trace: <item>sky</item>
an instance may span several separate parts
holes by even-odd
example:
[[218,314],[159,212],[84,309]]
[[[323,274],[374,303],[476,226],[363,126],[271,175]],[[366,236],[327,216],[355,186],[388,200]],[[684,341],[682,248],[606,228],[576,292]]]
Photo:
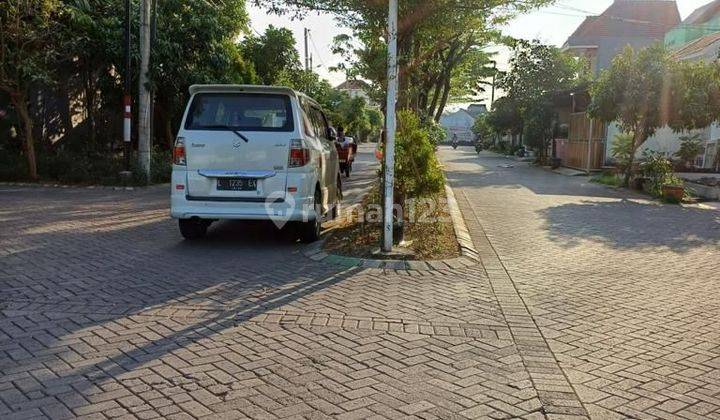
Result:
[[[555,5],[543,8],[517,18],[501,29],[508,35],[525,39],[538,39],[545,43],[561,46],[587,16],[601,14],[614,0],[558,0]],[[313,56],[313,64],[316,71],[334,85],[340,84],[344,79],[344,75],[336,72],[330,72],[329,68],[337,64],[341,58],[332,54],[330,50],[333,38],[342,33],[350,34],[349,30],[339,26],[332,16],[325,14],[310,14],[302,20],[293,20],[289,18],[267,14],[264,10],[248,4],[252,30],[261,34],[268,25],[288,27],[293,31],[298,49],[304,57],[303,34],[304,27],[310,29],[311,36],[310,51]],[[710,2],[710,0],[677,0],[681,15],[684,19],[697,8]],[[507,54],[501,51],[498,56],[498,66],[503,71],[506,66]]]

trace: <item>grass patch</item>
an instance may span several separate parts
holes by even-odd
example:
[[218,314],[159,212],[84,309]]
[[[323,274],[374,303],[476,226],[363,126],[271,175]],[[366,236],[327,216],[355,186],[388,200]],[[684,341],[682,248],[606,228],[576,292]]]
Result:
[[610,173],[604,173],[592,178],[590,182],[606,185],[615,187],[619,187],[623,186],[623,182],[622,178],[617,175]]
[[[403,241],[395,246],[396,251],[390,259],[417,260],[436,260],[458,257],[460,253],[452,222],[448,213],[444,194],[439,194],[415,204],[409,214],[404,215],[405,224]],[[336,222],[332,233],[325,244],[325,250],[331,253],[350,257],[363,258],[382,259],[382,256],[377,254],[381,242],[382,228],[381,196],[379,186],[375,185],[362,203],[349,214]]]

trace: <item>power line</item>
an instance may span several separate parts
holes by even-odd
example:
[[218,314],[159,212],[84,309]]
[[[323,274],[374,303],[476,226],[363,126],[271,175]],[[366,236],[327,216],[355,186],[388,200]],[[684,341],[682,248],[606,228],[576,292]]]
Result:
[[319,50],[316,45],[312,36],[312,32],[311,34],[310,32],[309,37],[311,44],[321,63],[320,67],[326,67],[326,66],[323,59],[322,60],[322,56],[319,51]]

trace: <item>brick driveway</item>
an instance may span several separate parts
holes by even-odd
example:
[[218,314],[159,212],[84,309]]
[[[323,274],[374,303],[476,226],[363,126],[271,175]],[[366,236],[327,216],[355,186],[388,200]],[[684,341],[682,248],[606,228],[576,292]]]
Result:
[[350,269],[308,261],[290,236],[259,224],[225,223],[213,228],[206,241],[182,243],[174,223],[167,218],[167,192],[160,188],[129,192],[77,189],[0,188],[0,418],[67,417],[187,418],[191,417],[256,418],[561,418],[563,414],[591,416],[720,418],[720,295],[717,260],[720,235],[716,213],[623,201],[605,188],[529,168],[499,169],[495,158],[477,158],[463,151],[443,153],[463,211],[484,262],[484,267],[421,273]]

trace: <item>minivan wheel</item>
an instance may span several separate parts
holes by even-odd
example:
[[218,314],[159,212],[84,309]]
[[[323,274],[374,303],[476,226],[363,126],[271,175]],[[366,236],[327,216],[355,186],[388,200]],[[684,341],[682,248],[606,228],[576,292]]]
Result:
[[301,228],[301,240],[306,243],[311,243],[320,239],[322,223],[322,217],[321,213],[322,205],[322,198],[319,190],[315,191],[314,203],[316,216],[314,220],[302,223]]
[[182,236],[187,240],[195,240],[203,238],[206,234],[210,223],[197,218],[191,219],[179,219],[179,228]]

